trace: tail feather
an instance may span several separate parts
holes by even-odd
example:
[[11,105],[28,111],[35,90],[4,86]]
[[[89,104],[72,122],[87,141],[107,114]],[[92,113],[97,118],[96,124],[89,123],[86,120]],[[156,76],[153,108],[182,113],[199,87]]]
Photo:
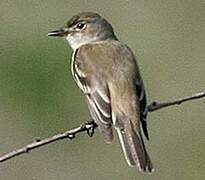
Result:
[[131,132],[125,130],[123,131],[118,128],[116,128],[120,143],[126,160],[129,166],[138,166],[140,170],[147,173],[151,173],[153,170],[153,166],[150,159],[148,154],[146,151],[144,143],[140,133],[138,133],[135,131],[134,130]]
[[119,128],[116,128],[119,139],[121,145],[122,151],[123,149],[124,156],[129,166],[134,166],[136,165],[135,160],[134,160],[132,155],[130,150],[129,152],[128,149],[129,145],[126,137],[121,131]]

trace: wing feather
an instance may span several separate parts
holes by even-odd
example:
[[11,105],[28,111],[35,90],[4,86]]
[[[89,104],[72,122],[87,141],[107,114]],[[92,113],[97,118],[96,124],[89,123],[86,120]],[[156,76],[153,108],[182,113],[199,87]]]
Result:
[[105,138],[107,142],[111,142],[113,138],[113,135],[111,125],[112,121],[111,112],[110,97],[108,88],[106,82],[103,78],[93,77],[93,75],[88,75],[78,66],[80,65],[75,62],[75,57],[74,55],[72,71],[75,80],[80,89],[81,89],[86,96],[86,99],[90,113],[90,114],[92,118],[96,123],[99,127],[100,132],[101,131]]
[[140,118],[142,127],[144,134],[147,139],[148,140],[149,140],[149,136],[147,128],[147,124],[146,119],[147,114],[145,113],[146,109],[146,95],[143,83],[138,81],[136,81],[136,85],[137,95],[139,100],[140,106]]

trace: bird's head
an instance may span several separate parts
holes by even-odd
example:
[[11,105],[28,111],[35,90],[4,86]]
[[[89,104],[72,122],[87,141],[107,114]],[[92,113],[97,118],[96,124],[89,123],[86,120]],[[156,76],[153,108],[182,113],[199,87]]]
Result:
[[116,39],[112,26],[106,20],[96,13],[90,12],[84,12],[76,15],[71,18],[66,24],[66,25],[59,29],[48,33],[49,36],[64,37],[65,37],[72,48],[72,49],[76,49],[85,44],[98,41],[110,39]]

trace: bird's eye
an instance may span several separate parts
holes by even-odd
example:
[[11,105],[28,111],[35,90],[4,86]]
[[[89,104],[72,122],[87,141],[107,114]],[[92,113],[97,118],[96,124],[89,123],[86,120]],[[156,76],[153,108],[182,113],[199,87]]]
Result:
[[78,23],[76,26],[77,29],[82,30],[85,26],[85,24],[83,23]]

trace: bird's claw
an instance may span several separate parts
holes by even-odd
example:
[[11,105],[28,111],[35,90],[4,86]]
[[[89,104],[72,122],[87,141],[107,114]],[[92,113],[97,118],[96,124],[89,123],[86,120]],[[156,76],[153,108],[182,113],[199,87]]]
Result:
[[96,125],[94,121],[90,121],[86,123],[85,126],[88,136],[91,137],[94,135],[94,132]]

